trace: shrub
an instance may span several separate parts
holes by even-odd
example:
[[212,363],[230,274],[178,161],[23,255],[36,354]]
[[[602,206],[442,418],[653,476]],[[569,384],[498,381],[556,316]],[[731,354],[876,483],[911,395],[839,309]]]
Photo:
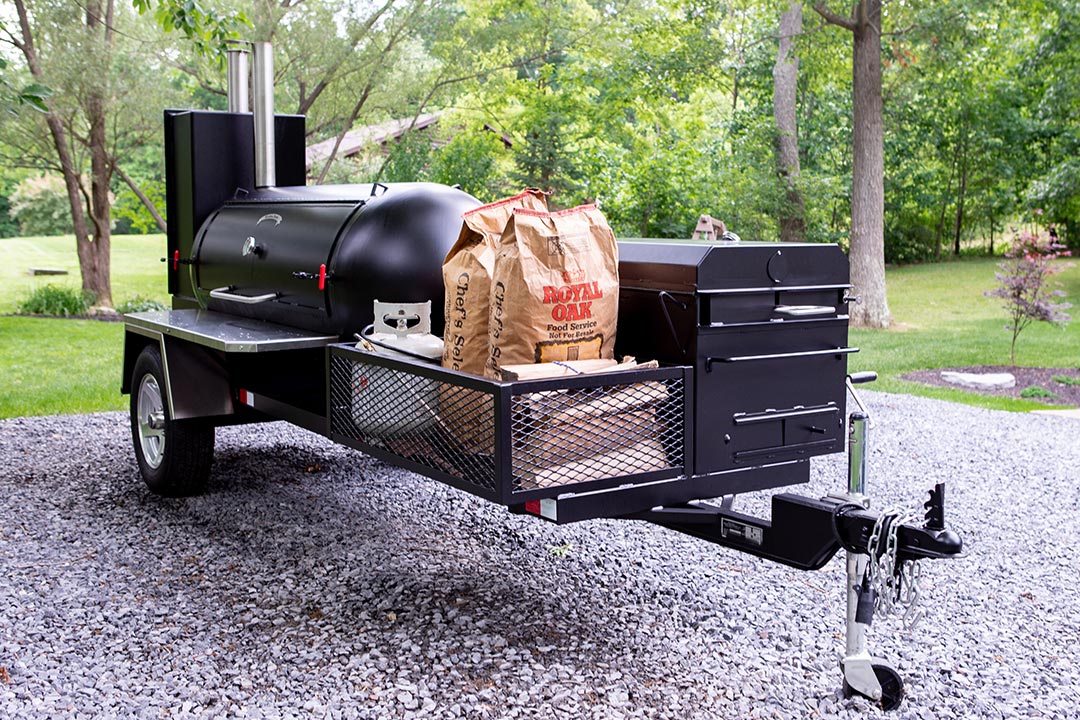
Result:
[[1057,383],[1069,386],[1080,386],[1080,378],[1076,378],[1062,375],[1054,376],[1053,375],[1052,380]]
[[1051,299],[1065,296],[1063,291],[1051,288],[1052,282],[1048,279],[1062,269],[1051,264],[1054,259],[1069,255],[1062,245],[1052,238],[1024,232],[1020,235],[1005,254],[1005,260],[998,264],[999,272],[995,273],[998,283],[997,289],[985,292],[986,296],[1002,298],[1009,317],[1009,324],[1004,327],[1012,333],[1010,352],[1011,363],[1015,366],[1016,343],[1021,332],[1034,321],[1042,321],[1060,325],[1066,324],[1071,317],[1063,311],[1072,306],[1068,303],[1055,303]]
[[160,310],[165,310],[169,308],[160,301],[151,298],[147,298],[139,295],[136,295],[121,302],[116,306],[116,310],[122,314]]
[[10,196],[10,214],[18,221],[21,234],[28,236],[50,236],[71,233],[73,229],[70,206],[63,178],[57,175],[45,174],[26,178],[20,182]]
[[70,316],[85,315],[93,304],[95,299],[92,294],[74,288],[56,286],[51,284],[37,288],[18,304],[18,308],[21,313],[65,317]]
[[1055,393],[1038,386],[1030,386],[1021,391],[1020,396],[1024,398],[1032,399],[1036,398],[1047,399],[1053,399],[1058,397]]

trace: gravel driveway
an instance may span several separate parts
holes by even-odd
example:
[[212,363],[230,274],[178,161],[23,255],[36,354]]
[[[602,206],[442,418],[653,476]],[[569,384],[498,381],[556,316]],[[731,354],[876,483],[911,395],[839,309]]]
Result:
[[[0,421],[0,718],[338,718],[741,718],[878,717],[867,701],[842,699],[837,661],[842,648],[843,566],[839,557],[818,573],[797,572],[636,521],[596,521],[561,527],[523,517],[282,424],[220,429],[212,492],[200,498],[168,501],[146,493],[133,462],[126,414],[109,414]],[[925,565],[927,616],[912,634],[892,619],[876,619],[870,639],[876,653],[893,661],[907,681],[908,699],[890,718],[1080,718],[1080,422],[1064,418],[1000,413],[919,398],[866,393],[875,419],[869,483],[876,506],[920,503],[934,480],[949,480],[947,519],[966,537],[969,558]],[[846,459],[838,456],[815,461],[810,495],[843,488]],[[763,508],[760,496],[739,507]]]

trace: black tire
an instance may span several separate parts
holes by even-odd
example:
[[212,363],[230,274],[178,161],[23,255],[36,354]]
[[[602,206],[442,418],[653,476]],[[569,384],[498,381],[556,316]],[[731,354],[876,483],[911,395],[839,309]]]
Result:
[[130,418],[134,451],[141,475],[150,491],[156,494],[169,497],[197,496],[207,488],[214,452],[214,425],[202,420],[172,420],[165,397],[166,385],[161,355],[157,347],[146,346],[135,362],[131,380]]
[[[899,707],[903,700],[905,692],[902,678],[895,670],[888,666],[880,664],[873,664],[872,668],[881,687],[882,696],[877,702],[883,711],[891,711]],[[843,686],[844,696],[850,698],[857,694],[861,696],[845,679]]]

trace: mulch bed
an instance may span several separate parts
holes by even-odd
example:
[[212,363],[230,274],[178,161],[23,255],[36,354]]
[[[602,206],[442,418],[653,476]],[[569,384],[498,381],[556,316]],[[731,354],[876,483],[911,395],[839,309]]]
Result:
[[[903,379],[933,386],[953,388],[981,394],[1017,398],[1023,398],[1022,394],[1027,388],[1037,387],[1053,394],[1055,397],[1035,397],[1025,398],[1050,405],[1069,405],[1080,406],[1080,385],[1071,385],[1055,381],[1054,377],[1066,377],[1080,383],[1080,368],[1041,368],[998,366],[972,366],[974,367],[946,368],[919,371],[902,376]],[[967,373],[1011,373],[1016,379],[1016,387],[1005,389],[978,389],[965,387],[946,382],[941,377],[942,371],[953,371]]]

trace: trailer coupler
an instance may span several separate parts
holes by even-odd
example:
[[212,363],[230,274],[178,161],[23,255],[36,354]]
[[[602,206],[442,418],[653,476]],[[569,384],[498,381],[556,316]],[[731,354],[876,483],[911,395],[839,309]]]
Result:
[[734,511],[730,506],[704,501],[697,501],[678,506],[654,508],[631,516],[709,541],[800,569],[809,570],[821,569],[841,548],[853,554],[882,555],[886,546],[871,549],[877,527],[877,538],[890,536],[895,529],[895,557],[898,563],[909,560],[949,558],[961,554],[963,544],[960,536],[944,527],[944,485],[939,485],[930,493],[924,525],[902,523],[892,529],[896,518],[867,510],[860,505],[841,498],[828,497],[817,499],[786,493],[772,496],[772,520],[766,520]]

